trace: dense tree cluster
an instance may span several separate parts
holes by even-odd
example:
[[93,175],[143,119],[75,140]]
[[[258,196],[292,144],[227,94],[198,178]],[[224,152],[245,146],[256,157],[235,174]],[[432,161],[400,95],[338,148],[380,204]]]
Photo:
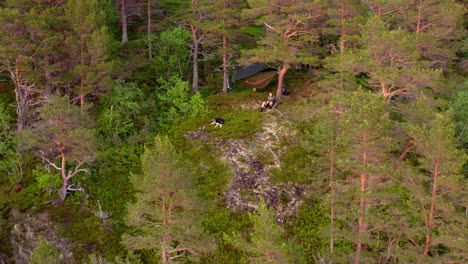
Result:
[[[73,253],[67,257],[51,237],[37,237],[30,258],[31,263],[249,263],[462,263],[468,261],[467,240],[468,113],[466,29],[466,6],[458,0],[247,0],[33,0],[2,0],[0,4],[0,200],[0,260],[16,259],[9,237],[13,212],[33,214],[44,212],[59,226]],[[292,133],[282,142],[287,151],[260,151],[258,156],[272,155],[276,167],[267,173],[281,184],[293,184],[303,190],[299,210],[285,219],[277,217],[278,204],[258,195],[249,210],[226,209],[225,192],[232,174],[214,145],[201,140],[211,133],[223,139],[220,149],[231,139],[262,140],[252,136],[267,115],[276,115]],[[237,84],[234,90],[230,77],[237,68],[253,63],[277,69],[278,80],[266,88],[276,93],[275,111],[261,114],[248,105],[260,94]],[[223,113],[236,127],[226,125],[218,130],[204,127],[214,113]],[[285,85],[295,96],[283,99]],[[259,156],[256,167],[263,173],[262,160]],[[243,104],[239,113],[233,104]],[[198,135],[190,140],[189,131]]]

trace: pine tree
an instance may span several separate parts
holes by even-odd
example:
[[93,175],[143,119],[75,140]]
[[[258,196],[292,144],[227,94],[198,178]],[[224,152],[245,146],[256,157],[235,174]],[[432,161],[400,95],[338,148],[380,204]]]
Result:
[[217,11],[212,13],[213,27],[209,31],[221,40],[222,44],[220,50],[223,62],[222,64],[223,72],[223,87],[222,91],[226,93],[229,87],[228,69],[230,58],[233,57],[236,37],[239,33],[238,29],[241,23],[241,18],[242,10],[245,5],[244,1],[240,0],[223,0],[221,1],[215,1],[213,9]]
[[423,59],[430,61],[431,67],[447,69],[450,62],[456,57],[455,52],[461,48],[461,43],[457,41],[463,38],[463,16],[466,11],[462,5],[453,0],[414,0],[407,3],[408,8],[399,14],[398,18],[401,22],[397,24],[404,27],[410,32],[414,33],[418,49]]
[[137,191],[135,203],[131,203],[127,207],[128,212],[125,221],[135,232],[122,235],[122,243],[131,250],[158,250],[163,264],[185,256],[194,255],[210,248],[205,242],[197,226],[195,213],[197,206],[194,195],[191,191],[191,179],[189,167],[176,150],[167,137],[156,137],[154,147],[145,149],[142,159],[143,174],[132,175],[131,180],[134,187]]
[[59,191],[59,199],[64,201],[69,191],[78,189],[71,185],[71,179],[81,172],[88,172],[86,166],[91,164],[96,159],[96,148],[94,123],[85,110],[81,110],[77,107],[70,104],[68,97],[52,96],[47,104],[40,108],[40,121],[34,124],[31,129],[25,130],[21,133],[22,140],[36,155],[43,159],[46,166],[58,170],[62,179],[63,183],[62,187]]
[[[364,19],[362,15],[362,11],[359,5],[359,1],[351,0],[330,0],[330,6],[327,10],[327,18],[326,23],[327,25],[324,29],[324,34],[340,36],[337,44],[332,46],[330,52],[332,56],[326,57],[324,60],[324,67],[331,72],[325,76],[326,79],[320,82],[321,86],[327,89],[333,88],[341,90],[356,88],[357,82],[355,74],[349,71],[352,66],[350,56],[353,47],[357,46],[357,38],[359,30],[359,26],[364,23]],[[351,48],[351,51],[347,50]]]
[[379,243],[379,239],[374,234],[380,230],[384,230],[388,225],[379,221],[379,207],[383,204],[388,204],[390,198],[381,195],[391,182],[385,166],[389,160],[391,125],[390,127],[389,115],[382,97],[363,91],[352,92],[349,98],[342,97],[331,103],[343,111],[340,118],[340,132],[337,136],[337,142],[341,150],[337,158],[337,166],[342,172],[335,182],[337,199],[336,200],[336,217],[341,224],[336,231],[341,239],[353,242],[356,246],[354,262],[359,263],[367,257],[364,253],[365,248],[373,248],[365,251],[376,251],[375,245]]
[[413,34],[400,29],[396,30],[390,30],[388,25],[383,22],[380,17],[372,17],[366,24],[363,29],[362,36],[362,48],[354,52],[353,59],[353,65],[351,69],[355,74],[364,73],[368,75],[368,85],[377,91],[389,101],[399,96],[413,98],[424,88],[430,87],[437,90],[437,82],[440,80],[442,72],[438,70],[429,69],[427,65],[419,61],[420,57],[414,38]]
[[101,8],[108,6],[102,3],[103,0],[85,0],[81,1],[73,0],[69,0],[65,7],[66,15],[66,19],[70,26],[71,31],[67,38],[66,43],[70,51],[70,55],[71,73],[75,76],[75,81],[72,85],[79,98],[80,106],[84,107],[86,95],[96,95],[110,88],[111,82],[110,74],[112,70],[112,64],[109,58],[110,46],[111,39],[108,28],[106,24],[106,11]]
[[36,83],[39,73],[35,66],[37,58],[36,50],[37,51],[40,39],[36,39],[35,31],[28,21],[33,21],[38,24],[40,17],[32,13],[22,13],[17,10],[8,8],[0,9],[0,22],[2,26],[0,30],[0,70],[8,73],[14,85],[14,90],[16,102],[16,118],[17,124],[16,128],[19,132],[30,125],[33,109],[37,102],[37,98],[39,95]]
[[251,9],[245,9],[243,14],[246,19],[254,19],[255,23],[265,27],[265,36],[260,39],[257,43],[258,47],[243,54],[249,57],[248,60],[252,62],[281,65],[279,72],[278,86],[276,94],[278,101],[282,95],[284,79],[285,75],[292,66],[299,63],[310,64],[316,62],[317,58],[313,56],[309,49],[316,41],[318,37],[316,30],[321,18],[325,12],[321,2],[317,1],[288,1],[264,0],[260,1],[257,0],[253,1],[248,1]]
[[[468,236],[464,226],[464,212],[459,211],[461,206],[465,206],[463,200],[465,181],[464,177],[458,174],[463,163],[467,161],[467,156],[462,151],[457,149],[457,141],[455,137],[455,127],[452,121],[452,111],[437,113],[429,107],[425,98],[421,98],[412,108],[413,115],[420,117],[414,123],[410,120],[405,129],[410,137],[415,147],[414,152],[417,156],[417,164],[420,169],[419,173],[414,170],[406,175],[405,181],[415,200],[419,202],[419,213],[424,224],[424,242],[420,254],[450,259],[452,261],[467,260],[463,253],[466,248],[466,243],[462,238]],[[443,247],[449,247],[448,251],[444,252]]]
[[292,259],[288,255],[288,247],[284,239],[284,232],[282,228],[276,224],[276,215],[273,209],[268,209],[263,201],[258,208],[256,213],[250,213],[249,217],[253,224],[253,229],[250,235],[250,242],[245,241],[240,234],[224,234],[223,238],[228,243],[242,250],[248,254],[249,263],[291,263]]
[[192,75],[192,79],[191,92],[194,93],[198,91],[199,81],[199,72],[198,65],[200,50],[200,46],[203,40],[205,39],[207,32],[206,30],[209,18],[216,10],[212,10],[213,4],[210,0],[191,0],[191,2],[188,6],[186,2],[181,3],[177,16],[182,22],[182,24],[190,29],[192,37],[192,68],[193,72]]

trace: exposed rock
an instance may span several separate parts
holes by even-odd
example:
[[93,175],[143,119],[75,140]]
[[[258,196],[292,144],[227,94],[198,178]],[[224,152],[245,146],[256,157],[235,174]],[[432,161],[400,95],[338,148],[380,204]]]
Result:
[[207,141],[209,138],[209,134],[205,131],[205,127],[201,127],[198,131],[187,131],[185,134],[185,136],[193,140],[198,140]]
[[28,264],[33,251],[38,245],[38,241],[41,237],[48,241],[49,243],[59,250],[61,256],[65,263],[71,263],[72,255],[67,241],[63,238],[58,236],[56,226],[49,218],[48,213],[40,213],[32,215],[22,213],[14,209],[11,214],[11,219],[15,224],[11,231],[10,240],[13,250],[13,258],[15,263],[20,264]]
[[[276,186],[269,182],[269,169],[274,168],[279,168],[281,164],[279,157],[282,150],[280,146],[282,136],[290,136],[294,135],[294,131],[289,131],[284,126],[280,126],[273,115],[269,121],[263,127],[263,131],[255,135],[253,141],[239,140],[235,139],[219,140],[214,140],[209,138],[209,134],[202,129],[186,132],[186,137],[196,140],[210,141],[215,143],[221,154],[222,159],[226,162],[231,169],[233,173],[228,189],[225,194],[227,207],[243,211],[255,211],[258,206],[259,198],[263,198],[267,205],[275,209],[277,213],[277,221],[282,222],[286,218],[295,214],[303,197],[303,190],[295,184],[291,183]],[[272,158],[271,163],[264,164],[257,155],[262,152],[270,153]]]

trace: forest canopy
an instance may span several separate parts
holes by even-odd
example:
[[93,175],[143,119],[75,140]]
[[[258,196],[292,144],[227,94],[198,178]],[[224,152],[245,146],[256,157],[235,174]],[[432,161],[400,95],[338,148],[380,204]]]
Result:
[[0,263],[468,263],[467,203],[468,151],[468,65],[466,4],[459,0],[284,0],[0,0],[0,209]]

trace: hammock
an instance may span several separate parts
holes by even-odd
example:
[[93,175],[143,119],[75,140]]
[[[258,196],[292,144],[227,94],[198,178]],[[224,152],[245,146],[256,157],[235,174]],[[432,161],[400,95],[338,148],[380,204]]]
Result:
[[240,80],[246,85],[254,88],[254,89],[258,88],[262,88],[268,85],[268,84],[274,77],[277,73],[277,69],[273,68],[265,68],[259,64],[253,64],[236,70],[233,76],[233,82]]
[[248,86],[255,88],[263,88],[268,85],[271,80],[277,75],[277,71],[267,71],[263,72],[260,72],[256,74],[242,80],[243,83]]

